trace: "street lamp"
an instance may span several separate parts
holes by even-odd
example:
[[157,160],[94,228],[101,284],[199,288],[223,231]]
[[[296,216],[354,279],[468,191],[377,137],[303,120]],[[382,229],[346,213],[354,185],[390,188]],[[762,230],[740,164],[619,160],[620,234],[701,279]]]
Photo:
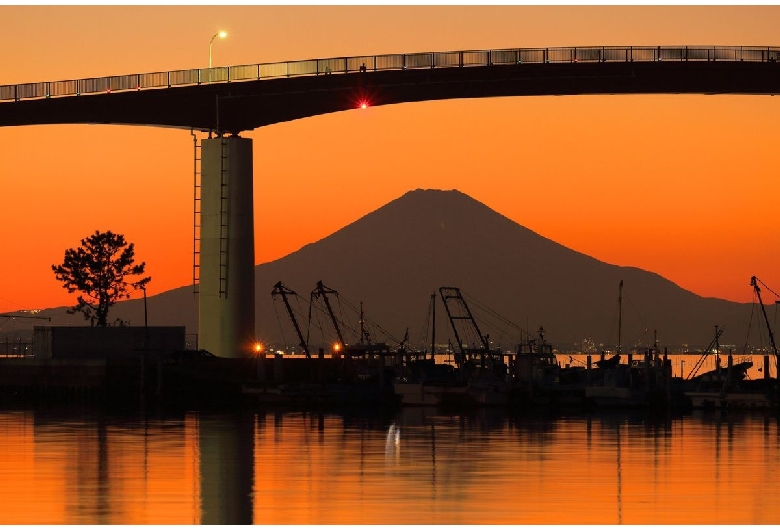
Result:
[[213,35],[210,41],[209,50],[209,69],[211,69],[212,65],[212,48],[214,40],[218,37],[222,39],[223,39],[227,36],[227,32],[223,31],[219,31]]

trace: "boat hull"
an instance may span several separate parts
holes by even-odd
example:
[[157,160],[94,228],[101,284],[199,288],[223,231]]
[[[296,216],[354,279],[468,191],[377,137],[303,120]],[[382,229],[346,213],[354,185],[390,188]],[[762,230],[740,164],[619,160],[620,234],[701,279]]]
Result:
[[394,390],[402,405],[419,406],[437,406],[464,402],[468,400],[468,387],[465,385],[450,385],[434,384],[418,382],[396,382],[394,386]]
[[686,397],[690,399],[692,407],[698,409],[775,409],[779,406],[777,399],[762,392],[724,392],[713,391],[711,392],[685,392]]
[[611,407],[638,407],[646,404],[646,393],[640,389],[624,387],[608,387],[590,386],[585,388],[585,397],[594,403],[598,406]]

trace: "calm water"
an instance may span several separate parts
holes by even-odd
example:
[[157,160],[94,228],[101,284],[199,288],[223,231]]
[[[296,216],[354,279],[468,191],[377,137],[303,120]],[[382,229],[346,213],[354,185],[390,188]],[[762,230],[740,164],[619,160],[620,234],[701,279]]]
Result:
[[147,416],[20,410],[0,412],[0,524],[151,524],[155,523],[360,524],[549,524],[779,524],[780,442],[777,417],[752,414],[698,414],[650,421],[639,415],[627,413],[543,417],[511,416],[501,411],[484,410],[466,414],[448,414],[426,409],[408,409],[385,415],[256,411],[234,413],[196,412]]

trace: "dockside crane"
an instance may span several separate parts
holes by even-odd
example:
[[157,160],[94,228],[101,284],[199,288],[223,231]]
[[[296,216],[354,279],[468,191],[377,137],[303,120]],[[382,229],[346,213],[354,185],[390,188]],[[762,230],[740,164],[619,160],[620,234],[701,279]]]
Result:
[[[384,342],[377,341],[378,337],[383,336],[403,349],[408,337],[408,333],[401,342],[376,322],[368,318],[363,311],[363,301],[360,302],[359,308],[343,297],[335,290],[324,286],[321,280],[311,294],[309,314],[309,321],[311,322],[312,313],[315,308],[315,299],[323,302],[316,307],[327,313],[339,341],[338,349],[344,349],[345,353],[353,356],[366,354],[371,355],[381,352],[389,352],[389,346]],[[358,317],[358,329],[353,328],[349,320],[344,317],[342,303],[345,307],[350,317]],[[337,301],[335,308],[331,300],[334,295]],[[355,342],[345,342],[351,338],[355,338]],[[337,308],[339,312],[339,317],[336,313]],[[371,326],[371,332],[367,327]]]
[[339,348],[343,348],[346,346],[341,329],[341,328],[333,310],[327,295],[330,294],[338,296],[337,291],[326,287],[321,280],[317,282],[316,287],[312,292],[310,302],[321,297],[330,317],[339,342]]
[[[719,339],[725,328],[720,328],[717,324],[715,327],[715,335],[713,339],[709,344],[702,355],[697,362],[685,380],[691,380],[697,373],[710,353],[714,348],[717,356],[719,353]],[[719,367],[719,361],[718,364],[718,369]]]
[[[440,287],[439,292],[452,327],[460,353],[456,353],[456,363],[462,365],[468,360],[469,356],[475,354],[484,355],[488,355],[493,362],[499,362],[494,357],[490,349],[488,338],[483,335],[459,288],[455,287]],[[465,321],[479,341],[481,347],[469,348],[463,345],[463,340],[458,331],[457,321]]]
[[[758,285],[760,283],[771,292],[777,296],[777,295],[755,276],[752,276],[751,281],[751,285],[753,288],[758,299],[766,324],[770,342],[776,361],[776,366],[780,371],[780,356],[776,345],[774,339],[770,324],[761,296],[761,291]],[[780,382],[780,372],[778,372],[778,379]]]
[[275,301],[278,294],[284,303],[299,339],[299,344],[303,350],[307,358],[311,357],[307,342],[304,338],[302,332],[289,301],[287,295],[297,296],[296,292],[284,286],[281,281],[276,283],[272,292],[272,297]]

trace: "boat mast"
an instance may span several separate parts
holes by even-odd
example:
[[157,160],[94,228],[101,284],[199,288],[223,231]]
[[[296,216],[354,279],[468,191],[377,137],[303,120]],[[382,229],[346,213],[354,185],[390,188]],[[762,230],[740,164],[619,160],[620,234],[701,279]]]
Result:
[[697,373],[703,364],[705,360],[711,352],[714,346],[717,352],[719,346],[719,342],[718,342],[720,335],[724,332],[724,328],[721,328],[717,325],[715,325],[715,335],[712,341],[708,344],[699,360],[698,360],[689,374],[685,379],[689,380],[696,376]]
[[364,320],[363,303],[361,300],[360,305],[360,317],[359,321],[360,327],[360,339],[359,343],[362,345],[364,341],[365,330],[364,325]]
[[306,358],[310,358],[310,353],[308,347],[307,342],[304,338],[287,296],[289,294],[297,296],[295,292],[287,288],[280,281],[276,283],[272,292],[272,297],[274,300],[277,294],[281,295],[282,298],[299,339],[299,345],[303,348]]
[[622,342],[621,338],[622,326],[622,298],[623,280],[621,280],[619,284],[619,296],[618,300],[619,308],[618,334],[618,344],[617,353],[621,355],[622,349]]
[[[464,348],[459,335],[457,331],[456,320],[466,320],[471,323],[471,326],[476,336],[479,340],[485,353],[490,353],[489,344],[487,337],[483,336],[459,288],[455,287],[440,287],[439,291],[450,320],[453,331],[462,353],[466,354],[470,348]],[[447,300],[454,298],[457,302],[458,307],[462,314],[454,315],[450,312]]]
[[751,283],[758,298],[759,302],[766,324],[770,341],[771,346],[776,359],[776,366],[780,368],[780,356],[777,349],[774,339],[770,324],[760,293],[760,288],[758,287],[757,280],[756,276],[752,276]]
[[715,325],[715,336],[714,340],[715,344],[716,368],[720,370],[721,364],[719,353],[719,338],[720,334],[718,328],[720,327],[717,325]]
[[323,285],[322,281],[318,281],[315,289],[311,295],[313,299],[321,296],[331,319],[333,325],[339,341],[340,347],[345,347],[346,345],[343,339],[342,333],[336,317],[331,306],[327,296],[328,293],[338,295],[336,291],[328,288]]
[[436,323],[435,314],[436,298],[436,294],[434,291],[431,295],[431,308],[432,312],[431,327],[431,359],[435,360],[435,328]]

